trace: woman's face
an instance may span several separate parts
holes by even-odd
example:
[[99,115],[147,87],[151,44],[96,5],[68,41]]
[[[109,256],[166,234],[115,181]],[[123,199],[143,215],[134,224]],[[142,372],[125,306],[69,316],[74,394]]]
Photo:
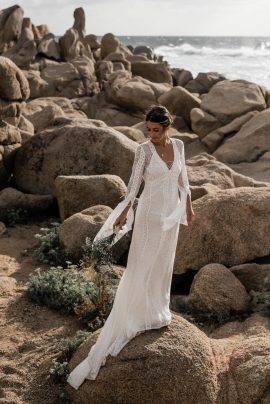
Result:
[[146,122],[147,133],[148,131],[148,136],[150,136],[154,143],[155,142],[160,142],[163,138],[166,130],[161,124],[149,121]]

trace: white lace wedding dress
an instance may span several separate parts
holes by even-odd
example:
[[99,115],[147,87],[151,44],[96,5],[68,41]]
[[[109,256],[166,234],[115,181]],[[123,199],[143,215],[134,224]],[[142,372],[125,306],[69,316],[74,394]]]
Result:
[[[96,343],[92,346],[88,355],[69,375],[67,382],[77,390],[85,379],[95,380],[101,366],[105,365],[107,355],[116,356],[127,343],[138,334],[148,329],[159,328],[169,324],[171,320],[171,313],[169,308],[171,280],[180,223],[188,225],[186,215],[186,199],[190,191],[185,162],[184,143],[179,139],[171,138],[174,151],[174,161],[170,167],[161,159],[150,139],[138,145],[136,151],[131,175],[124,200],[120,202],[112,212],[95,237],[94,242],[113,233],[113,224],[116,218],[131,201],[131,206],[128,211],[126,223],[115,237],[114,243],[134,226],[126,267],[118,286],[111,312],[101,330]],[[142,180],[144,180],[144,188],[139,198],[135,217],[133,204],[140,187]]]

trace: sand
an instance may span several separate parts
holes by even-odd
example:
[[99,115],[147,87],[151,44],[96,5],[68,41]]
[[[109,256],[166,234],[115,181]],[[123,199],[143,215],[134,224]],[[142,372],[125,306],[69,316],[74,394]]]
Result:
[[50,404],[63,402],[58,398],[62,388],[53,382],[49,375],[49,370],[53,358],[57,356],[57,342],[62,338],[74,335],[82,326],[75,316],[66,316],[58,312],[31,303],[25,296],[27,280],[37,267],[46,267],[34,259],[30,254],[26,256],[20,255],[23,250],[32,246],[36,243],[34,236],[45,223],[35,223],[30,225],[18,225],[8,228],[8,233],[0,237],[0,375],[0,403],[15,404],[23,403]]

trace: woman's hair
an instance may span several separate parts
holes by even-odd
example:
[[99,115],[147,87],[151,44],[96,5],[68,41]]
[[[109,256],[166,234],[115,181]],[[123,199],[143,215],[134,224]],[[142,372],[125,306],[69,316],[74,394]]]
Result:
[[165,128],[170,126],[172,124],[173,120],[173,119],[170,113],[166,107],[162,106],[154,106],[147,112],[146,116],[145,121],[149,121],[161,124]]

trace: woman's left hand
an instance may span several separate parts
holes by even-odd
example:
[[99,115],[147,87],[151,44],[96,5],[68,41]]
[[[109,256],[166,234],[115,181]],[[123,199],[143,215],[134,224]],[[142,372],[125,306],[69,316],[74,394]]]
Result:
[[189,226],[193,221],[194,220],[196,215],[195,214],[192,208],[187,208],[187,221]]

